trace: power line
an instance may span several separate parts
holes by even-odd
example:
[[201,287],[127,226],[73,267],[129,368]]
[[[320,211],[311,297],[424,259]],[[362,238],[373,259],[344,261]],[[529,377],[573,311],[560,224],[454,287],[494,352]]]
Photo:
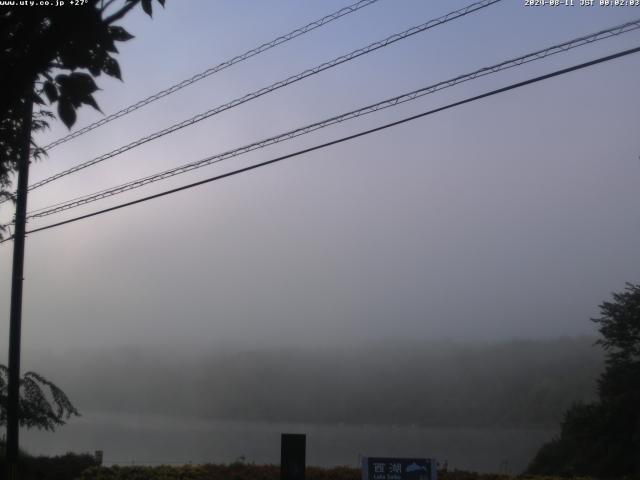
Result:
[[212,116],[235,107],[311,76],[382,48],[432,28],[462,17],[487,7],[502,0],[481,0],[465,7],[388,37],[307,70],[245,95],[236,99],[144,137],[119,148],[37,182],[30,186],[28,190],[33,190],[60,178],[101,162],[146,143],[194,124]]
[[357,11],[374,3],[379,0],[361,0],[348,6],[272,40],[232,58],[169,87],[82,128],[43,147],[47,151],[59,145],[84,134],[160,99],[234,65],[312,31],[344,16]]
[[467,81],[542,59],[552,55],[635,30],[640,29],[640,18],[636,20],[583,36],[493,65],[397,96],[302,127],[228,151],[158,173],[137,179],[120,185],[44,207],[28,213],[27,218],[40,218],[100,200],[162,180],[235,157],[246,153],[301,136],[326,127],[417,99],[421,97]]
[[[640,51],[640,46],[559,70],[521,82],[516,83],[434,109],[396,121],[351,135],[301,150],[266,161],[229,172],[196,182],[107,208],[28,231],[27,234],[39,232],[89,218],[151,200],[209,183],[272,164],[277,162],[348,141],[380,131],[459,106],[535,83],[629,55]],[[10,237],[0,242],[1,244],[12,238]]]

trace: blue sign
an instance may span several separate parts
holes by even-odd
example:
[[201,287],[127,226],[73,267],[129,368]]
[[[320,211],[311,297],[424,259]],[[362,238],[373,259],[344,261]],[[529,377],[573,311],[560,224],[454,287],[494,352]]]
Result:
[[434,459],[398,458],[379,457],[362,457],[362,480],[437,480],[437,476],[436,463]]

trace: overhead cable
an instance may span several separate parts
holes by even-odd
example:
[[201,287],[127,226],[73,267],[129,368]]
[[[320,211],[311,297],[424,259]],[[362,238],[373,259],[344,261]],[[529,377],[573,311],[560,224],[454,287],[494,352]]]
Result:
[[[52,224],[30,230],[27,234],[34,233],[50,229],[117,210],[206,184],[253,170],[290,158],[345,142],[428,116],[440,112],[479,100],[572,72],[629,55],[640,52],[640,46],[559,70],[524,81],[516,83],[434,109],[377,127],[285,155],[266,161],[229,172],[212,177],[196,182],[100,210]],[[0,243],[8,242],[13,237],[9,237]]]
[[95,129],[169,95],[225,69],[287,42],[334,21],[340,18],[377,2],[379,0],[361,0],[281,36],[223,62],[154,94],[67,135],[52,142],[43,147],[46,150],[50,150],[59,145]]
[[326,127],[417,99],[421,97],[471,80],[538,60],[585,45],[628,32],[640,29],[640,18],[632,21],[577,38],[483,68],[400,95],[305,126],[240,147],[125,183],[120,185],[44,207],[27,213],[27,218],[40,218],[100,200],[159,181],[235,157],[259,149],[304,135]]
[[161,130],[148,135],[116,149],[46,178],[29,186],[29,190],[36,189],[53,181],[116,156],[144,144],[194,124],[212,116],[233,108],[291,84],[387,46],[404,39],[459,18],[487,7],[502,0],[481,0],[465,7],[383,39],[319,65],[260,89]]

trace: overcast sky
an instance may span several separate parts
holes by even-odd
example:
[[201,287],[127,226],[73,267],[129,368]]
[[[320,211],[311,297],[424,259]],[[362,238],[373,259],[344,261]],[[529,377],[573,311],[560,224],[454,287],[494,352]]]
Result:
[[[640,212],[639,75],[639,54],[474,103],[346,143],[140,205],[29,236],[26,246],[23,348],[64,352],[77,347],[101,349],[129,345],[204,348],[218,345],[257,346],[314,346],[403,339],[481,341],[591,334],[598,304],[629,282],[640,282]],[[422,33],[167,136],[31,193],[30,210],[198,159],[553,44],[640,17],[640,7],[524,7],[524,0],[506,0],[479,12]],[[137,37],[119,48],[124,82],[101,77],[97,101],[107,114],[253,47],[347,5],[349,1],[250,1],[168,0],[165,11],[156,7],[153,20],[136,11],[123,24]],[[360,47],[471,3],[457,0],[381,0],[367,8],[198,83],[119,120],[52,150],[49,158],[32,166],[31,181],[36,181],[167,126]],[[639,45],[640,33],[635,32],[446,90],[407,104],[91,205],[29,223],[34,228],[310,146],[566,66]],[[8,337],[11,243],[1,245],[0,301],[4,311],[0,339]],[[101,118],[101,114],[84,107],[74,129]],[[39,140],[44,144],[66,134],[66,127],[57,124]],[[5,204],[1,213],[5,220],[12,215]]]

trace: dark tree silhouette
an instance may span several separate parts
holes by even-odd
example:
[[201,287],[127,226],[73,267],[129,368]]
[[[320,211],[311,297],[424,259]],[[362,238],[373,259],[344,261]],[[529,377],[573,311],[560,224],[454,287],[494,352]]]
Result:
[[[76,122],[76,111],[84,104],[100,110],[92,94],[98,89],[94,79],[103,73],[121,79],[120,67],[114,57],[117,52],[116,43],[129,40],[134,37],[120,26],[114,25],[139,4],[148,15],[152,16],[152,0],[78,0],[78,4],[61,6],[28,6],[0,7],[0,137],[0,198],[14,198],[10,190],[12,174],[17,168],[21,146],[25,135],[48,127],[48,120],[56,117],[46,106],[55,104],[58,117],[70,128]],[[30,98],[35,105],[30,132],[26,132],[25,118]],[[32,142],[32,157],[39,158],[45,153]],[[165,0],[157,0],[163,7]]]
[[[117,52],[116,43],[134,38],[123,27],[114,25],[138,5],[151,17],[153,0],[68,0],[65,5],[20,5],[1,5],[0,11],[0,199],[14,199],[11,192],[12,174],[20,167],[24,180],[28,157],[37,159],[46,153],[33,142],[33,132],[49,127],[47,121],[57,116],[46,107],[56,105],[57,115],[69,129],[75,123],[78,109],[84,104],[100,110],[92,94],[98,89],[94,79],[103,73],[121,79],[120,67],[114,57]],[[23,426],[52,429],[77,412],[62,390],[35,372],[28,372],[20,381],[21,385],[17,419]],[[9,404],[6,392],[8,371],[2,366],[2,422],[7,423],[7,406],[14,407],[14,403]],[[7,457],[16,457],[17,437],[9,435]],[[24,226],[24,208],[26,204],[26,191],[23,190],[21,207],[16,224]],[[15,458],[10,459],[10,477],[15,474]],[[18,372],[12,370],[12,394],[16,393],[13,374]],[[11,344],[19,354],[19,334],[18,341]],[[11,300],[21,302],[21,294]],[[24,237],[18,232],[19,244]],[[12,333],[15,319],[12,312]],[[5,227],[0,226],[0,238]],[[9,427],[15,426],[11,417]],[[157,0],[163,7],[165,0]],[[20,259],[18,271],[22,269]],[[17,314],[17,325],[21,321]]]
[[[21,380],[19,407],[19,422],[21,426],[28,428],[35,428],[53,431],[56,426],[64,425],[71,416],[80,416],[78,412],[64,392],[53,383],[35,372],[26,372]],[[7,420],[7,398],[8,370],[6,366],[0,364],[0,425],[5,425]]]
[[598,401],[591,404],[576,404],[566,412],[559,437],[544,445],[537,454],[529,467],[529,472],[534,474],[587,475],[602,477],[617,477],[640,474],[640,285],[627,284],[625,291],[613,294],[613,301],[600,304],[601,317],[592,320],[599,325],[599,331],[602,336],[596,343],[604,348],[606,355],[605,369],[598,382]]

